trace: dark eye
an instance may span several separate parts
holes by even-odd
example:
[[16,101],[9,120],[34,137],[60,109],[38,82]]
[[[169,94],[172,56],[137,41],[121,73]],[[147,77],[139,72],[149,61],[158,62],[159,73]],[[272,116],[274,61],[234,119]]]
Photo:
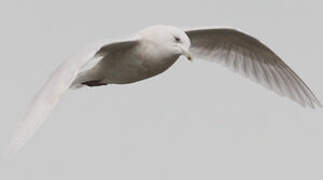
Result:
[[181,39],[180,38],[175,36],[174,39],[176,42],[181,42]]

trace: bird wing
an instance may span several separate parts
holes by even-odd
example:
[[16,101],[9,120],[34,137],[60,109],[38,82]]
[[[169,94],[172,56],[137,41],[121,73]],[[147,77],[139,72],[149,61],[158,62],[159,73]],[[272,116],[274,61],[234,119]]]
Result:
[[321,104],[310,89],[299,76],[270,49],[258,40],[238,30],[227,28],[220,28],[216,29],[206,29],[188,30],[186,32],[191,41],[191,46],[190,50],[194,56],[199,58],[217,62],[222,64],[256,82],[259,83],[282,96],[286,96],[304,107],[308,106],[312,108],[321,107]]
[[107,54],[112,51],[120,50],[125,51],[130,47],[137,43],[137,39],[133,39],[131,40],[114,42],[112,43],[96,43],[86,47],[79,53],[65,60],[53,73],[45,84],[34,98],[29,106],[17,128],[12,139],[9,144],[8,147],[4,153],[5,156],[12,153],[19,151],[23,146],[33,135],[41,125],[47,118],[50,113],[63,95],[70,87],[73,81],[77,76],[81,72],[85,69],[90,68],[87,66],[93,64],[92,60],[96,58],[93,57],[102,56]]

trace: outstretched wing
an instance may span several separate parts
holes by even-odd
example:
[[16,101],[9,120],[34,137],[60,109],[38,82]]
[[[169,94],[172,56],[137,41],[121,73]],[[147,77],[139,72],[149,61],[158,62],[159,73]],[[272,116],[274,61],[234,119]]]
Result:
[[121,50],[127,50],[127,48],[135,44],[137,41],[135,38],[134,40],[124,41],[109,43],[96,43],[84,48],[82,52],[65,60],[56,70],[51,76],[50,78],[34,98],[24,115],[22,120],[19,125],[4,155],[8,155],[8,153],[12,153],[16,152],[21,149],[24,144],[29,140],[41,125],[47,118],[50,113],[55,107],[58,102],[63,95],[70,86],[79,73],[88,68],[88,64],[93,64],[94,57],[99,56],[103,56],[107,54],[112,51]]
[[191,41],[191,47],[190,51],[199,58],[218,62],[245,76],[250,79],[255,81],[272,90],[280,95],[289,97],[291,99],[304,107],[308,106],[312,108],[316,106],[321,106],[321,104],[310,89],[292,69],[287,65],[270,49],[258,40],[242,32],[233,29],[223,28],[221,29],[208,29],[188,30],[186,32]]

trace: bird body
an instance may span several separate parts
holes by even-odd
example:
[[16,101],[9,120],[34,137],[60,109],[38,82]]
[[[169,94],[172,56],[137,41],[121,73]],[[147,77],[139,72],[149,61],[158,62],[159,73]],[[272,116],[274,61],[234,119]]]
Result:
[[[158,58],[150,58],[156,54],[148,54],[144,55],[137,49],[142,49],[141,44],[137,43],[131,47],[126,51],[120,51],[110,54],[98,58],[101,58],[100,62],[90,69],[85,72],[79,74],[79,77],[75,79],[74,85],[77,85],[77,83],[83,83],[87,81],[99,81],[103,84],[123,84],[130,83],[142,80],[156,75],[166,70],[178,59],[179,55],[170,55],[166,53],[158,53]],[[147,47],[147,52],[152,52],[148,49]]]
[[[157,25],[157,26],[149,27],[138,33],[139,38],[134,41],[131,41],[123,45],[123,50],[119,50],[111,51],[111,49],[103,47],[98,53],[99,62],[92,68],[85,72],[81,72],[73,83],[71,87],[81,87],[80,84],[88,85],[88,82],[92,83],[91,87],[95,81],[98,85],[115,84],[124,84],[138,81],[152,77],[163,72],[171,66],[180,56],[182,52],[175,51],[167,44],[163,45],[159,42],[174,42],[174,35],[179,38],[184,39],[183,44],[184,48],[188,49],[190,45],[190,41],[186,34],[174,27]],[[166,34],[161,32],[167,32],[172,30],[172,33]]]
[[124,84],[136,82],[145,79],[149,78],[165,71],[181,56],[185,56],[189,60],[193,59],[191,53],[198,59],[204,59],[217,62],[226,66],[282,96],[285,96],[305,107],[308,106],[312,108],[321,107],[321,104],[314,94],[295,72],[290,68],[271,50],[257,39],[240,31],[230,28],[203,28],[185,31],[172,26],[158,25],[149,27],[139,32],[134,38],[120,41],[99,43],[88,47],[79,53],[69,58],[58,67],[47,82],[33,100],[26,112],[7,150],[10,153],[18,151],[33,135],[36,131],[47,118],[67,89],[71,88],[74,89],[86,86],[100,86],[110,84]]

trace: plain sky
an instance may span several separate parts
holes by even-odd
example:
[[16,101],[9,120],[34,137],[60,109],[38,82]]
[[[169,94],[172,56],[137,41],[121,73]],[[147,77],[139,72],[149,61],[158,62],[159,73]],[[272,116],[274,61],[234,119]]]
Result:
[[[217,64],[197,60],[193,63],[180,59],[174,66],[159,76],[133,84],[125,85],[111,85],[100,88],[86,88],[76,91],[69,91],[41,129],[21,152],[11,159],[0,164],[0,180],[86,180],[90,179],[101,180],[111,179],[116,180],[216,180],[287,180],[321,180],[323,176],[323,109],[305,109],[286,98],[281,97]],[[322,14],[322,1],[278,0],[265,1],[253,0],[235,1],[231,0],[187,1],[161,0],[157,1],[61,0],[1,0],[0,5],[0,79],[1,83],[0,106],[0,149],[4,148],[30,100],[46,80],[50,74],[64,59],[78,50],[85,44],[104,38],[113,39],[126,37],[149,25],[166,24],[182,27],[229,26],[241,29],[261,40],[272,49],[303,78],[321,101],[323,101],[322,66],[323,31]]]

